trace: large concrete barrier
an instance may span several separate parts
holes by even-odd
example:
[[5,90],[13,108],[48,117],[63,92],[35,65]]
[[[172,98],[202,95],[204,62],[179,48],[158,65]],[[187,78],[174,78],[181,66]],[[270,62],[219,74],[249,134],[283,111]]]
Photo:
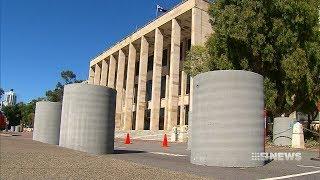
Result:
[[102,86],[91,85],[87,84],[71,84],[64,87],[64,94],[61,121],[60,142],[60,146],[72,149],[86,152],[94,154],[98,154],[113,153],[114,149],[115,108],[116,98],[116,90]]
[[59,102],[51,102],[41,101],[36,103],[35,116],[34,121],[34,125],[33,140],[40,141],[40,142],[58,145],[59,143],[60,125],[62,104]]
[[264,152],[264,122],[263,111],[264,107],[263,76],[252,72],[244,71],[235,71],[225,70],[223,71],[214,71],[200,74],[194,77],[194,88],[191,134],[191,163],[200,165],[230,167],[252,167],[264,165],[264,161],[254,160],[251,154]]

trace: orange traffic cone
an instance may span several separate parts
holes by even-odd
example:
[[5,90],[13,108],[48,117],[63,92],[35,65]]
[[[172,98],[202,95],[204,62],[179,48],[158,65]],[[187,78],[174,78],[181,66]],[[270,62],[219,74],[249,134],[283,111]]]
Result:
[[131,142],[130,138],[129,133],[127,133],[124,144],[131,144]]
[[163,142],[162,143],[162,147],[169,147],[168,144],[167,136],[168,135],[164,134]]

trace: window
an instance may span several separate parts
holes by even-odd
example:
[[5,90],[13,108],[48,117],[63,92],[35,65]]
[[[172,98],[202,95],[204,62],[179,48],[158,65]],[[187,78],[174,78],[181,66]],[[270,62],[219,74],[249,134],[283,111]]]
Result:
[[153,62],[154,56],[152,55],[148,57],[148,69],[147,67],[148,71],[152,71],[153,69]]
[[150,81],[147,81],[146,88],[146,101],[150,101],[152,96],[152,80],[148,80]]
[[179,75],[179,80],[178,91],[178,95],[181,95],[181,88],[182,74],[180,70]]
[[164,108],[160,108],[159,121],[159,130],[164,130]]
[[186,90],[186,94],[190,94],[190,76],[187,76],[187,81]]
[[183,56],[182,56],[184,52],[183,51],[183,42],[181,42],[180,45],[180,61],[181,61]]
[[151,111],[152,110],[148,109],[145,111],[144,126],[144,130],[149,130],[150,128],[150,119]]
[[132,114],[133,118],[132,116],[132,130],[135,130],[136,118],[136,112],[135,110]]
[[177,113],[177,125],[180,125],[180,113],[181,109],[180,111],[181,106],[178,106]]
[[126,83],[127,75],[128,61],[126,60],[124,72],[124,79],[123,84],[124,82],[123,86],[125,90],[126,88]]
[[186,105],[185,108],[185,125],[188,125],[189,111],[189,105]]
[[137,104],[137,96],[138,88],[138,84],[135,84],[134,87],[134,103]]
[[166,76],[162,76],[161,79],[161,98],[165,98],[166,86]]
[[168,55],[167,57],[168,53],[167,55],[168,51],[166,48],[165,50],[163,50],[162,64],[162,66],[167,66],[167,59]]
[[139,65],[140,65],[139,61],[137,62],[136,63],[135,71],[135,75],[136,77],[139,73]]

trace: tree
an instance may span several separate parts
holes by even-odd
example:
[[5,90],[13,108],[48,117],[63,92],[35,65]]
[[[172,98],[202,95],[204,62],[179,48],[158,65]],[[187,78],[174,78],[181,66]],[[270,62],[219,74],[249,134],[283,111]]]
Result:
[[1,87],[0,89],[0,100],[1,100],[4,93],[4,91]]
[[75,83],[79,83],[83,81],[81,80],[77,80],[76,76],[72,71],[68,70],[61,72],[61,78],[62,78],[64,82],[63,83],[59,82],[57,84],[54,90],[50,90],[46,91],[46,97],[48,101],[54,102],[58,102],[62,101],[63,97],[63,93],[64,85],[69,84]]
[[211,62],[210,60],[210,56],[207,49],[205,47],[201,46],[192,46],[190,51],[187,54],[187,59],[184,64],[184,68],[186,72],[187,72],[192,76],[194,76],[202,72],[205,72],[210,71]]
[[[208,40],[205,46],[210,55],[209,70],[229,69],[242,70],[246,70],[258,73],[264,76],[265,100],[267,110],[276,116],[283,114],[287,116],[294,111],[299,111],[310,114],[316,111],[316,103],[320,98],[320,35],[318,18],[318,14],[320,2],[317,0],[216,0],[211,6],[209,11],[212,27],[214,32]],[[194,51],[188,54],[195,54]],[[189,56],[188,60],[193,61]],[[186,73],[192,74],[190,71]]]
[[4,113],[6,117],[9,122],[9,126],[15,126],[19,125],[22,117],[21,109],[23,105],[23,103],[18,103],[18,104],[10,106],[5,106],[2,108],[3,112]]
[[72,71],[68,70],[64,71],[62,71],[61,74],[62,79],[65,81],[65,84],[70,84],[76,81],[76,76]]

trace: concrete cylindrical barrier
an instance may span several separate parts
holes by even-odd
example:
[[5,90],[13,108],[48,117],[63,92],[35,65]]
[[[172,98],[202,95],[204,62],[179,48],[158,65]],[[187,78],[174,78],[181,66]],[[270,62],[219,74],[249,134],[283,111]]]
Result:
[[61,122],[60,141],[59,146],[95,154],[113,153],[114,147],[115,112],[116,92],[115,90],[107,87],[87,84],[71,84],[64,87],[64,92]]
[[293,126],[296,121],[294,118],[286,117],[278,117],[274,119],[273,128],[273,141],[274,145],[281,146],[290,146],[291,144],[292,136]]
[[34,121],[34,125],[33,140],[38,141],[45,143],[57,145],[59,144],[60,125],[61,119],[61,114],[62,104],[59,102],[51,102],[41,101],[36,103],[35,116]]
[[11,126],[10,131],[13,132],[15,131],[15,126]]
[[194,77],[194,88],[191,132],[192,136],[191,147],[191,163],[200,165],[230,167],[252,167],[264,165],[264,161],[257,160],[252,157],[252,153],[260,153],[264,152],[264,120],[263,111],[264,107],[263,76],[252,72],[233,70],[224,70],[220,71],[214,71],[200,74]]

